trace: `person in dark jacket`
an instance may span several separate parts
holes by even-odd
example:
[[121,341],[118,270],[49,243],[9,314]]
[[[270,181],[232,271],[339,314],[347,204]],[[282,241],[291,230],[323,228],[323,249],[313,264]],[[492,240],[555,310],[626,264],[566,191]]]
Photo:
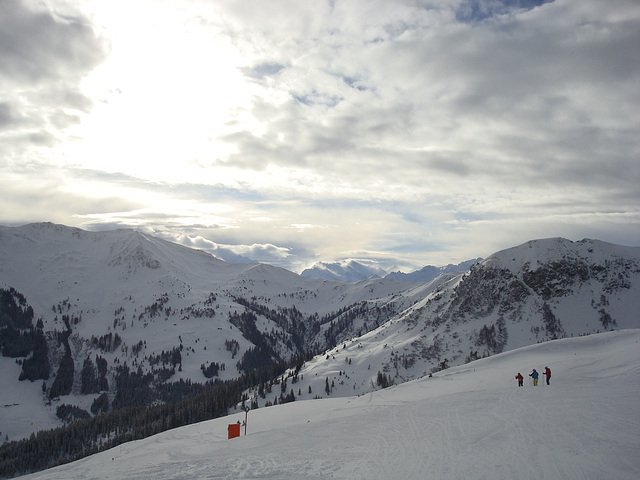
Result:
[[549,385],[550,383],[551,371],[548,366],[545,368],[544,374],[546,378],[546,384]]
[[521,387],[523,386],[523,377],[519,371],[518,374],[514,377],[516,378],[518,382],[518,386]]
[[528,375],[533,378],[533,382],[534,386],[537,386],[538,384],[539,375],[535,368],[534,368],[531,374]]

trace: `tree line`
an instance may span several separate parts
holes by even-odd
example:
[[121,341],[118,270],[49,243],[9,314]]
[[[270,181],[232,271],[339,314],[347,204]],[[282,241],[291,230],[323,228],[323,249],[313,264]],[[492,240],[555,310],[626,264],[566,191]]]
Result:
[[[0,478],[9,478],[34,472],[77,460],[84,457],[112,448],[123,443],[144,438],[170,429],[227,415],[229,409],[243,401],[243,391],[265,383],[280,375],[300,361],[298,358],[290,362],[283,362],[262,367],[233,380],[223,381],[217,379],[204,385],[200,384],[192,384],[191,393],[196,389],[200,392],[187,398],[152,406],[138,405],[129,406],[91,417],[78,420],[52,430],[40,431],[23,440],[11,442],[0,446]],[[69,408],[62,408],[61,415],[73,415]],[[167,384],[166,399],[171,397],[171,387]]]
[[[81,394],[99,394],[91,406],[91,413],[71,405],[59,405],[56,414],[68,424],[52,430],[38,432],[26,439],[0,445],[0,478],[16,476],[48,468],[111,448],[122,443],[156,434],[166,430],[228,414],[228,409],[249,399],[242,392],[255,387],[264,395],[270,393],[277,377],[294,365],[298,370],[304,361],[312,357],[319,345],[309,346],[309,336],[303,315],[295,308],[272,310],[243,299],[235,299],[247,309],[242,313],[229,314],[229,319],[254,346],[247,350],[236,363],[243,376],[226,382],[214,378],[203,384],[189,381],[165,383],[182,365],[181,346],[149,358],[150,364],[156,366],[150,371],[131,368],[125,363],[116,367],[112,387],[106,379],[107,361],[99,356],[85,358],[80,374]],[[0,289],[0,354],[15,357],[23,366],[21,379],[46,380],[56,374],[48,393],[44,382],[43,390],[50,399],[71,393],[75,374],[69,339],[75,319],[63,313],[64,331],[54,333],[62,354],[61,360],[54,372],[48,360],[49,354],[41,320],[33,327],[34,312],[21,294],[12,288],[8,290]],[[91,339],[92,346],[109,352],[119,347],[121,337],[111,334]],[[258,329],[256,313],[265,316],[292,333],[262,332]],[[274,397],[273,404],[295,401],[294,389],[288,390],[284,381],[279,396]],[[164,308],[166,301],[163,295],[156,305],[143,312],[151,318]],[[213,363],[202,369],[206,377],[213,378],[224,365]],[[367,313],[362,307],[351,312],[347,309],[325,319],[329,322],[339,316]],[[350,319],[331,325],[332,338],[350,324]],[[284,340],[293,352],[291,360],[286,361],[278,346]],[[238,342],[231,341],[224,346],[234,354],[238,354]],[[258,408],[257,402],[252,402],[252,408]],[[317,316],[308,318],[318,323]]]

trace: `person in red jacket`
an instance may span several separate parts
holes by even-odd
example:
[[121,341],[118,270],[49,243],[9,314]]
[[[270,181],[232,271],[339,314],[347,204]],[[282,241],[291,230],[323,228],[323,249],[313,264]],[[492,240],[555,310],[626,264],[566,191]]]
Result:
[[518,386],[521,387],[523,386],[523,377],[519,371],[518,374],[514,377],[516,378],[518,382]]
[[544,374],[546,378],[546,384],[549,385],[550,383],[551,371],[548,366],[545,368]]

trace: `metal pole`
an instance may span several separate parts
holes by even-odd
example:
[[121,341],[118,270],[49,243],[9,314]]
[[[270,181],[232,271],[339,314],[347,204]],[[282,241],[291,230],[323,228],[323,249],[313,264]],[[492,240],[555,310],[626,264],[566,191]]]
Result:
[[247,433],[248,413],[250,409],[248,406],[245,406],[245,437]]

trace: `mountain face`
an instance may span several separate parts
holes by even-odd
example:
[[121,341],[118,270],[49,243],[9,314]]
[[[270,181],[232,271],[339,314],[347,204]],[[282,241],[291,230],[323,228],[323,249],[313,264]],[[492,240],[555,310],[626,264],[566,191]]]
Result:
[[326,280],[354,282],[380,277],[384,277],[386,273],[383,269],[364,265],[354,260],[330,263],[322,262],[318,262],[313,267],[303,270],[300,276],[311,278],[317,278]]
[[[279,378],[279,384],[293,383],[301,399],[320,397],[357,395],[431,374],[443,369],[509,350],[553,339],[579,336],[610,330],[640,328],[640,248],[624,247],[593,240],[574,242],[558,238],[533,241],[497,253],[475,265],[466,273],[442,275],[435,280],[416,289],[424,288],[420,300],[373,331],[345,342],[306,363],[301,369],[292,370]],[[248,394],[255,406],[273,403],[275,399],[250,390]]]
[[301,398],[354,395],[401,382],[474,359],[553,338],[576,336],[609,329],[640,328],[640,249],[616,246],[592,240],[573,242],[562,239],[537,240],[495,254],[464,273],[446,273],[427,283],[398,282],[392,278],[378,278],[355,282],[338,282],[302,276],[266,264],[230,264],[205,253],[129,230],[91,232],[50,224],[34,224],[16,228],[0,227],[0,405],[0,441],[20,439],[39,429],[55,427],[63,421],[124,407],[175,400],[199,392],[206,381],[232,379],[261,367],[324,352],[276,379],[278,392],[273,392],[273,381],[246,392],[254,407]]
[[286,270],[262,264],[230,264],[208,254],[127,229],[95,233],[51,224],[33,224],[16,228],[0,227],[0,382],[0,403],[12,407],[0,410],[1,441],[18,439],[42,428],[52,428],[67,420],[118,408],[174,399],[195,393],[207,381],[232,379],[257,368],[315,353],[376,328],[418,299],[405,292],[408,285],[378,278],[357,283],[340,283],[302,277]]

